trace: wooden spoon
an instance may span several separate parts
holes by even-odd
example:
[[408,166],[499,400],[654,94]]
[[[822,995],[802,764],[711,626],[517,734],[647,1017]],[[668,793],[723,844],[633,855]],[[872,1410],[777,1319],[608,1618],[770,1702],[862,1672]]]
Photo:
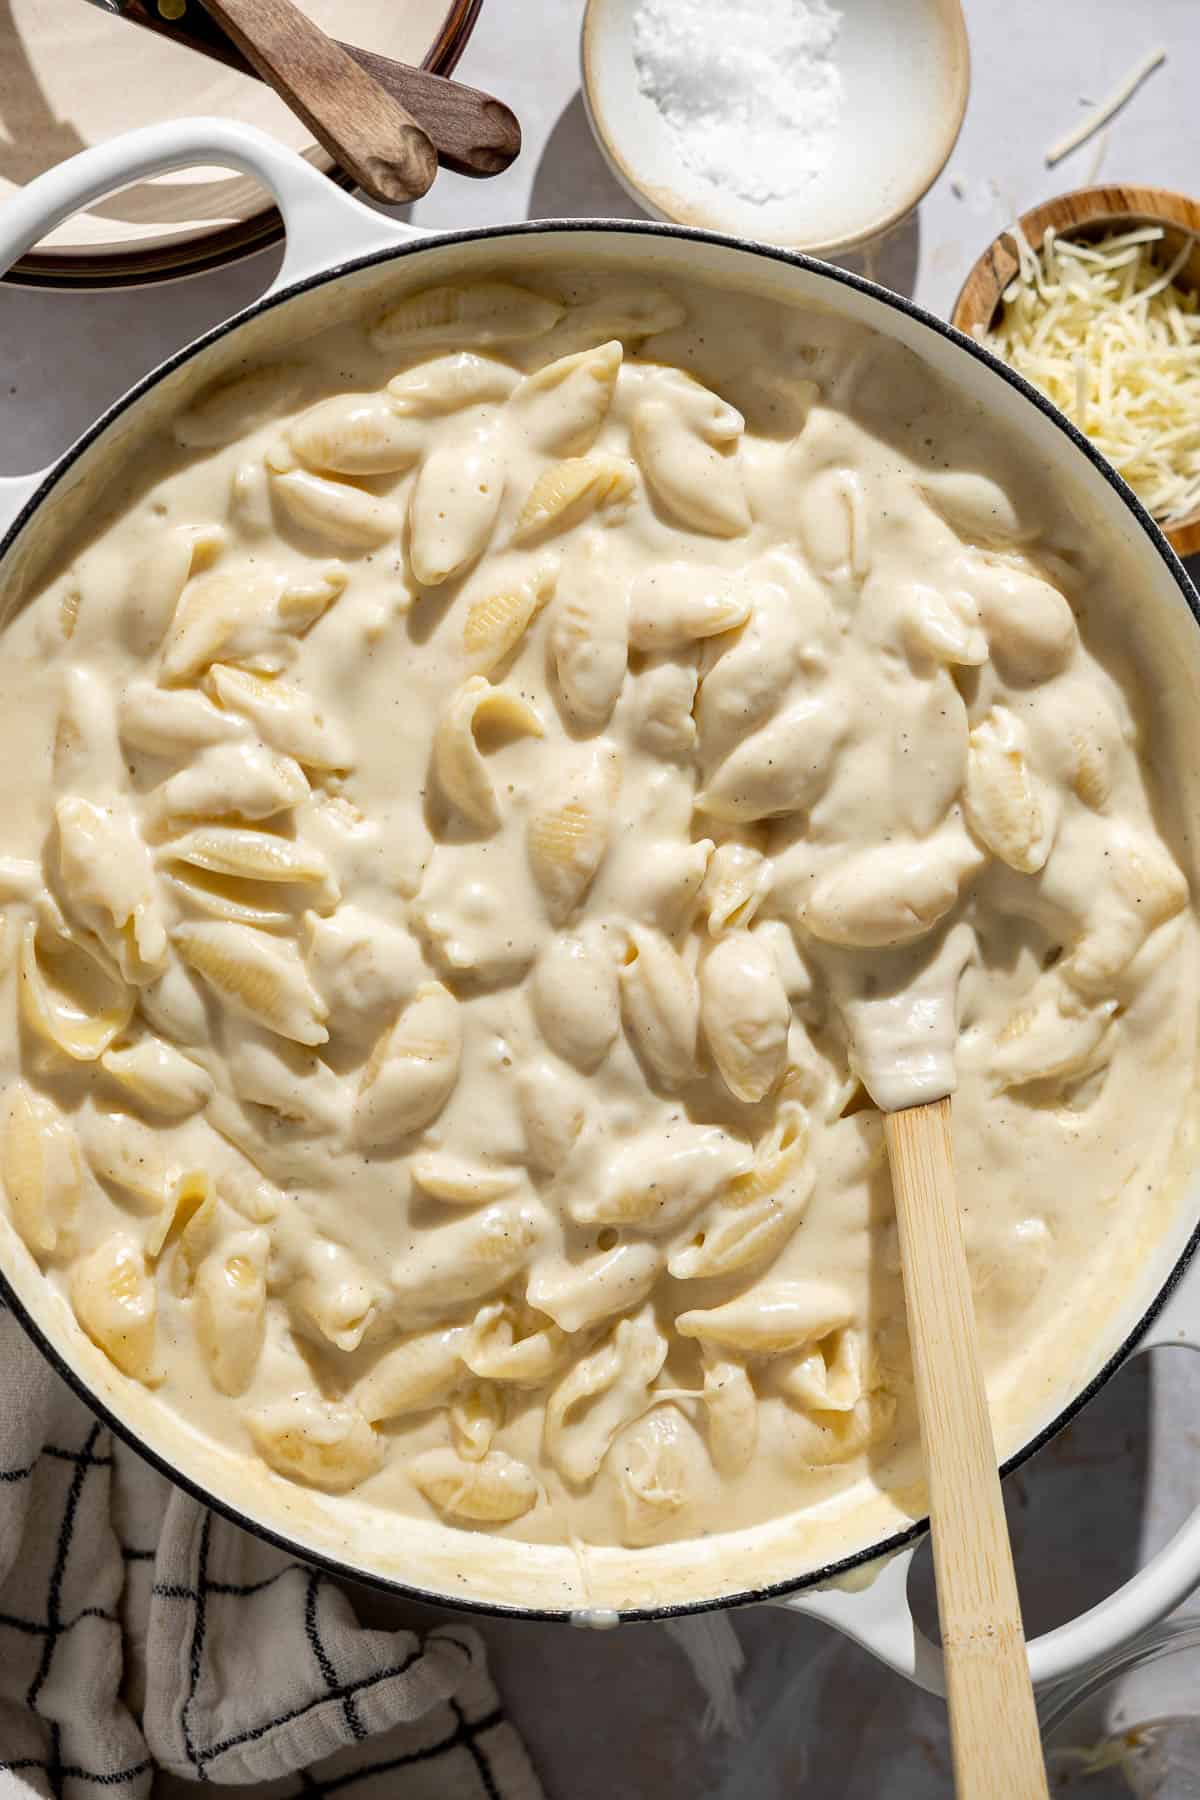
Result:
[[929,1495],[931,1531],[958,1800],[1045,1800],[1048,1789],[985,1389],[955,1185],[949,1097],[883,1115],[895,1200],[917,1404]]
[[370,74],[289,0],[203,0],[206,7],[258,71],[308,127],[329,154],[370,197],[396,205],[419,197],[429,189],[437,172],[437,156],[428,135],[399,101],[385,91]]
[[[409,111],[430,136],[441,166],[471,177],[486,177],[502,172],[515,160],[521,149],[521,128],[511,109],[500,100],[479,89],[352,44],[344,43],[340,46]],[[262,77],[218,22],[193,0],[182,0],[182,10],[162,0],[162,9],[151,0],[91,0],[110,13],[114,6],[120,18],[174,41],[248,75]]]

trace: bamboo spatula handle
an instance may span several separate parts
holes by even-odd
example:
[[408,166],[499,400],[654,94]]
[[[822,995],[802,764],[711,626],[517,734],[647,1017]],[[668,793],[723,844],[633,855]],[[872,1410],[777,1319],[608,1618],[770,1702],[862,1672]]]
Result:
[[929,1493],[932,1540],[958,1800],[1044,1800],[1048,1790],[987,1401],[981,1373],[975,1320],[956,1192],[948,1099],[884,1115],[897,1215],[916,1394]]
[[262,77],[279,93],[333,158],[372,198],[395,205],[418,197],[427,191],[437,173],[437,156],[429,137],[403,105],[386,91],[337,42],[326,35],[290,0],[203,0],[206,7]]

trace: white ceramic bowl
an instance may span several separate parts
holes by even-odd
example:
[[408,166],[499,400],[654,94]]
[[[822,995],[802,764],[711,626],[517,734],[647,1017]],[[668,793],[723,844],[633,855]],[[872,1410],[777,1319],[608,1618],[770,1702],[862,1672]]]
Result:
[[[680,153],[678,137],[651,99],[640,90],[634,54],[634,0],[587,0],[582,39],[583,94],[596,141],[619,182],[655,218],[719,230],[817,254],[845,251],[881,234],[910,212],[933,183],[952,151],[963,120],[969,89],[969,50],[959,0],[838,0],[842,18],[833,53],[846,93],[832,166],[792,197],[757,204],[719,187],[689,167]],[[719,5],[713,8],[714,30],[725,30]]]

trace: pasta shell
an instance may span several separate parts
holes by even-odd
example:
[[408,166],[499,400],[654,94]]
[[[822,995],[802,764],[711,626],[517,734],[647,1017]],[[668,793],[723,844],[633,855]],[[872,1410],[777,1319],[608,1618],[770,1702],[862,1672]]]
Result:
[[620,995],[615,959],[595,934],[587,936],[561,934],[553,938],[537,962],[531,978],[530,997],[535,1020],[550,1049],[580,1070],[590,1072],[599,1066],[614,1043],[620,1027]]
[[542,1386],[558,1369],[569,1346],[568,1335],[537,1312],[505,1302],[492,1302],[480,1309],[471,1327],[461,1356],[464,1363],[477,1376],[522,1387],[536,1388]]
[[477,1463],[487,1455],[504,1418],[503,1391],[488,1382],[477,1379],[466,1384],[452,1397],[448,1415],[452,1445],[462,1459]]
[[68,667],[63,674],[62,701],[54,740],[52,773],[55,789],[106,802],[125,787],[126,770],[119,745],[113,701],[108,682],[82,667]]
[[488,345],[519,342],[545,334],[563,315],[563,306],[528,290],[502,282],[484,282],[463,286],[439,286],[413,293],[384,313],[369,333],[375,348],[385,351],[420,351],[432,346],[469,344]]
[[164,881],[186,915],[203,915],[210,918],[267,931],[281,931],[295,926],[295,914],[281,902],[286,897],[269,888],[270,904],[264,901],[262,889],[255,884],[226,877],[210,875],[198,870],[189,870],[186,875],[167,874]]
[[528,1206],[515,1202],[503,1202],[424,1232],[414,1238],[412,1249],[398,1257],[391,1268],[391,1284],[399,1304],[418,1316],[423,1313],[443,1314],[445,1310],[483,1299],[507,1286],[529,1262],[538,1237],[537,1219]]
[[353,1402],[373,1425],[442,1404],[463,1374],[462,1353],[470,1335],[468,1326],[457,1326],[409,1335],[383,1354],[354,1388]]
[[529,866],[542,895],[548,914],[555,923],[564,923],[582,901],[607,852],[620,767],[616,751],[605,742],[571,758],[545,785],[542,802],[530,812],[526,841]]
[[844,1296],[834,1289],[815,1282],[792,1281],[757,1287],[715,1308],[684,1312],[675,1319],[679,1335],[753,1356],[770,1356],[811,1345],[849,1323],[850,1309]]
[[660,1404],[623,1434],[614,1461],[623,1522],[622,1541],[634,1547],[648,1546],[669,1531],[678,1533],[689,1501],[695,1492],[695,1473],[685,1447],[692,1429],[676,1406]]
[[306,632],[345,588],[346,574],[339,564],[331,564],[312,584],[291,587],[283,571],[264,569],[219,570],[187,584],[162,646],[161,673],[165,683],[183,683],[222,661],[269,672],[278,671],[294,654],[293,639]]
[[329,1036],[324,1024],[328,1011],[307,976],[301,956],[294,943],[274,939],[253,928],[230,922],[182,924],[173,931],[173,941],[187,965],[197,972],[230,1011],[284,1037],[309,1046],[324,1043]]
[[818,879],[800,916],[811,935],[827,943],[863,947],[880,947],[911,942],[927,933],[956,904],[962,884],[983,865],[984,855],[957,829],[923,841],[891,843],[857,853]]
[[1076,1078],[1090,1072],[1103,1061],[1103,1050],[1118,1004],[1112,999],[1089,1006],[1057,981],[1053,980],[1007,1021],[998,1035],[990,1067],[1003,1086],[1011,1089],[1042,1080]]
[[299,1277],[288,1294],[289,1307],[303,1329],[307,1328],[339,1351],[350,1353],[359,1347],[378,1314],[381,1297],[379,1290],[353,1256],[339,1244],[318,1237],[304,1251]]
[[171,861],[187,864],[216,875],[267,883],[317,885],[324,890],[322,898],[332,904],[338,897],[337,885],[327,859],[315,848],[298,840],[248,828],[205,825],[169,842],[162,854]]
[[462,1027],[456,1000],[441,983],[429,982],[419,987],[412,1002],[380,1038],[364,1071],[356,1111],[356,1130],[360,1142],[373,1147],[389,1144],[430,1124],[446,1104],[458,1080],[462,1046]]
[[201,752],[190,765],[176,772],[154,792],[151,803],[156,815],[167,822],[189,818],[215,819],[232,818],[255,822],[273,818],[298,806],[309,794],[309,783],[298,763],[257,743],[228,743],[214,745]]
[[782,1075],[786,1059],[791,1010],[770,951],[746,931],[725,935],[708,953],[701,964],[699,982],[701,1020],[709,1049],[727,1088],[736,1099],[754,1105],[770,1092]]
[[636,459],[650,491],[670,517],[692,530],[720,537],[736,537],[750,530],[751,519],[735,450],[719,449],[711,437],[685,420],[672,400],[652,398],[642,401],[634,411],[631,430]]
[[288,429],[286,441],[299,460],[313,470],[348,476],[372,476],[406,469],[418,460],[424,447],[424,430],[390,403],[388,396],[365,394],[344,394],[327,399],[302,415]]
[[500,1451],[491,1451],[479,1461],[466,1461],[450,1448],[429,1449],[413,1459],[407,1468],[412,1482],[428,1501],[449,1519],[466,1524],[505,1524],[523,1516],[537,1503],[538,1489],[536,1479],[526,1466]]
[[239,1395],[249,1386],[262,1351],[266,1328],[266,1234],[258,1230],[233,1235],[221,1251],[208,1256],[197,1270],[192,1301],[196,1338],[214,1384],[225,1395]]
[[513,543],[524,544],[574,526],[599,507],[611,505],[628,497],[636,485],[636,469],[627,459],[610,453],[597,453],[591,456],[569,458],[552,463],[535,481],[520,511],[513,529]]
[[816,1169],[809,1158],[811,1138],[807,1117],[802,1107],[786,1100],[779,1106],[777,1118],[769,1133],[756,1147],[752,1168],[729,1181],[723,1197],[728,1206],[735,1209],[750,1209],[762,1200],[776,1195],[786,1182],[801,1206],[811,1193]]
[[610,409],[622,360],[622,344],[614,339],[594,348],[561,357],[525,378],[513,400],[510,414],[529,448],[544,455],[578,456],[590,449]]
[[694,707],[705,768],[709,769],[738,747],[779,709],[802,665],[806,645],[819,636],[829,605],[824,589],[791,558],[786,566],[787,579],[756,584],[750,619],[736,632],[717,638],[711,646],[717,657],[703,675]]
[[650,1387],[664,1364],[668,1344],[655,1321],[653,1309],[647,1306],[634,1317],[621,1320],[599,1348],[581,1359],[555,1387],[546,1403],[543,1432],[543,1452],[567,1482],[582,1487],[595,1476],[616,1434],[647,1408]]
[[714,1198],[736,1176],[751,1168],[749,1147],[717,1127],[695,1125],[686,1121],[641,1134],[616,1153],[610,1164],[602,1187],[596,1192],[580,1190],[569,1196],[568,1207],[577,1223],[634,1226],[643,1231],[656,1232],[674,1228]]
[[775,1376],[776,1384],[787,1397],[814,1412],[851,1413],[863,1397],[862,1346],[861,1335],[853,1329],[840,1328],[821,1340],[787,1367],[780,1367]]
[[724,571],[681,562],[662,564],[635,579],[629,595],[629,642],[634,648],[649,653],[668,653],[740,627],[751,614],[751,597],[748,589]]
[[587,1329],[637,1305],[650,1294],[664,1265],[660,1250],[643,1242],[621,1243],[577,1263],[540,1259],[533,1271],[525,1294],[530,1305],[553,1320],[562,1332],[570,1334]]
[[267,467],[257,456],[237,466],[234,472],[229,490],[228,517],[242,539],[254,542],[265,538],[273,532],[274,524]]
[[724,822],[741,823],[810,810],[824,791],[848,727],[848,717],[829,694],[805,695],[745,740],[726,757],[695,801],[697,809]]
[[8,1093],[0,1169],[12,1224],[30,1251],[40,1259],[53,1255],[74,1231],[82,1187],[82,1163],[74,1128],[50,1100],[18,1081]]
[[303,470],[289,470],[281,473],[273,472],[269,477],[272,496],[288,520],[302,531],[322,541],[331,543],[352,553],[363,553],[380,547],[401,535],[404,521],[400,508],[342,480],[334,480]]
[[477,676],[487,675],[516,649],[536,615],[549,597],[551,582],[545,571],[539,571],[531,578],[473,601],[466,614],[463,627],[463,652],[468,665]]
[[266,678],[243,670],[215,665],[207,675],[211,690],[222,705],[249,719],[264,739],[278,752],[292,757],[305,768],[342,771],[352,768],[355,760],[349,741],[337,727],[328,723],[305,692],[285,680]]
[[173,433],[177,443],[188,448],[211,449],[235,442],[284,410],[298,391],[302,378],[299,368],[281,364],[272,364],[253,369],[216,384],[202,392],[174,422]]
[[412,998],[425,972],[419,946],[408,931],[390,924],[363,908],[343,903],[328,917],[311,911],[305,915],[307,967],[311,978],[328,1006],[334,1027],[358,1028],[381,1013],[391,1013]]
[[71,933],[40,944],[37,924],[30,920],[24,928],[18,964],[18,994],[22,1020],[35,1039],[75,1061],[95,1061],[128,1025],[136,1003],[136,992],[124,984]]
[[720,1474],[731,1478],[741,1474],[752,1464],[758,1441],[758,1404],[753,1385],[744,1367],[731,1359],[706,1359],[703,1392],[708,1422],[708,1444],[714,1466]]
[[1022,735],[1015,716],[1005,707],[994,706],[985,719],[970,732],[964,807],[968,824],[984,845],[1010,867],[1022,873],[1034,874],[1045,865],[1051,847],[1052,826],[1021,745]]
[[344,1401],[330,1401],[312,1393],[293,1396],[246,1415],[246,1423],[259,1455],[280,1474],[331,1493],[347,1492],[376,1471],[383,1459],[384,1444],[357,1408]]
[[907,590],[902,615],[902,628],[907,646],[916,656],[929,658],[944,665],[978,667],[988,659],[988,643],[980,625],[979,610],[971,596],[961,589],[949,594],[915,581]]
[[197,1047],[208,1044],[210,1037],[206,1004],[195,981],[172,952],[166,970],[157,982],[139,991],[139,1003],[142,1014],[151,1028],[177,1043]]
[[799,488],[796,507],[796,532],[812,569],[825,580],[834,582],[863,581],[870,569],[871,553],[868,512],[861,478],[853,468],[832,468],[811,476]]
[[217,1176],[217,1192],[222,1200],[251,1223],[264,1224],[279,1216],[284,1198],[278,1190],[257,1171],[247,1167],[223,1169]]
[[1016,686],[1047,681],[1064,669],[1072,657],[1080,636],[1068,600],[1047,582],[1004,564],[992,564],[973,559],[964,569],[962,585],[978,606],[991,656],[1002,678]]
[[161,758],[181,761],[210,746],[223,745],[248,734],[247,720],[217,707],[202,694],[191,690],[166,690],[144,681],[131,682],[122,695],[118,713],[121,743]]
[[186,526],[169,529],[136,564],[122,611],[121,634],[128,647],[139,655],[147,655],[161,643],[190,575],[210,563],[226,543],[226,534],[220,526]]
[[141,986],[161,974],[166,964],[167,936],[150,854],[136,827],[131,809],[123,801],[100,807],[76,796],[60,799],[55,806],[61,883],[74,915],[109,951],[125,980]]
[[413,1179],[424,1192],[449,1204],[471,1206],[488,1203],[513,1192],[522,1182],[521,1170],[509,1167],[491,1166],[443,1152],[423,1151],[414,1156],[410,1166]]
[[1110,883],[1093,897],[1087,928],[1059,967],[1063,977],[1076,993],[1091,1001],[1109,998],[1113,985],[1156,930],[1180,913],[1188,903],[1189,891],[1187,881],[1162,844],[1153,837],[1122,824],[1112,827],[1104,863]]
[[661,760],[690,759],[696,750],[698,735],[693,711],[698,689],[698,672],[695,667],[665,658],[655,666],[645,669],[638,677],[635,689],[634,737],[639,746]]
[[434,417],[479,404],[504,401],[514,391],[520,379],[517,372],[502,362],[467,351],[461,351],[424,362],[394,377],[387,385],[395,410],[403,416],[423,418]]
[[353,1102],[349,1085],[315,1054],[279,1038],[269,1037],[262,1040],[248,1039],[238,1044],[228,1061],[235,1094],[240,1102],[265,1107],[283,1120],[294,1122],[312,1133],[340,1133],[348,1127]]
[[104,1070],[142,1109],[169,1119],[180,1119],[190,1116],[204,1105],[212,1091],[212,1080],[205,1069],[161,1038],[146,1034],[132,1046],[123,1050],[108,1049],[99,1059]]
[[549,622],[549,653],[563,710],[570,722],[583,731],[596,732],[607,723],[625,682],[628,658],[626,598],[622,586],[614,582],[603,555],[603,540],[598,532],[590,530],[569,555],[560,574],[557,598]]
[[118,1233],[107,1238],[73,1267],[69,1288],[74,1314],[85,1333],[123,1373],[148,1384],[156,1377],[153,1369],[157,1315],[157,1293],[140,1248],[132,1237]]
[[619,973],[622,1010],[628,1037],[656,1080],[667,1088],[677,1088],[696,1074],[699,1015],[699,995],[696,980],[680,956],[661,933],[640,925],[631,925],[628,931],[628,949]]
[[440,715],[433,737],[432,763],[443,796],[476,827],[488,833],[498,829],[501,821],[495,790],[476,736],[480,723],[487,722],[511,732],[543,737],[544,725],[534,706],[517,694],[489,683],[483,676],[471,676],[449,700]]
[[997,482],[976,472],[956,470],[951,473],[926,479],[920,485],[921,497],[963,539],[976,544],[1004,546],[1027,540],[1036,535],[1036,530],[1024,524],[1011,497]]
[[579,349],[601,344],[610,339],[619,339],[628,344],[674,328],[685,322],[688,315],[685,305],[668,291],[640,283],[611,288],[603,298],[573,306],[553,329],[548,343],[557,351],[564,348]]
[[754,847],[736,842],[730,842],[717,846],[710,857],[701,889],[701,908],[706,913],[709,933],[716,938],[727,932],[744,931],[751,923],[770,891],[773,875],[772,863]]
[[793,1459],[805,1467],[824,1467],[845,1463],[860,1455],[890,1429],[896,1410],[895,1396],[883,1390],[876,1390],[863,1396],[851,1411],[802,1412],[796,1417],[791,1448]]
[[730,1214],[718,1213],[712,1224],[669,1258],[667,1268],[672,1277],[679,1280],[720,1278],[775,1258],[799,1226],[804,1208],[790,1197],[767,1196]]
[[563,1070],[543,1061],[530,1064],[519,1072],[516,1083],[517,1100],[525,1137],[528,1157],[535,1167],[546,1174],[555,1175],[565,1166],[582,1137],[587,1119],[587,1105],[580,1084]]
[[1087,806],[1097,811],[1103,811],[1111,795],[1113,783],[1113,774],[1108,751],[1098,736],[1086,729],[1074,729],[1069,736],[1073,767],[1071,777],[1071,786],[1078,798]]
[[408,552],[413,578],[423,586],[436,586],[471,566],[485,550],[492,533],[504,492],[506,473],[498,441],[493,433],[478,432],[470,441],[445,444],[426,455],[413,488],[408,515]]

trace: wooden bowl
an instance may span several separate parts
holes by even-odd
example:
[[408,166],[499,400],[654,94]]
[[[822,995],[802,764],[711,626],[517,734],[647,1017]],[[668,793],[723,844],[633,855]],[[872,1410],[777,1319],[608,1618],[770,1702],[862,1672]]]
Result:
[[[1191,288],[1200,288],[1200,202],[1174,192],[1143,186],[1099,186],[1074,191],[1046,202],[1022,216],[1018,222],[1035,254],[1040,251],[1047,228],[1064,237],[1095,237],[1115,228],[1155,223],[1164,227],[1164,252],[1170,259],[1179,253],[1186,239],[1192,242],[1192,253],[1176,276],[1176,281]],[[1018,258],[1011,232],[1001,233],[976,262],[960,290],[951,317],[951,323],[970,337],[990,328],[1000,307],[1002,294],[1018,270]],[[1200,506],[1190,516],[1163,530],[1176,553],[1183,557],[1200,551]]]

